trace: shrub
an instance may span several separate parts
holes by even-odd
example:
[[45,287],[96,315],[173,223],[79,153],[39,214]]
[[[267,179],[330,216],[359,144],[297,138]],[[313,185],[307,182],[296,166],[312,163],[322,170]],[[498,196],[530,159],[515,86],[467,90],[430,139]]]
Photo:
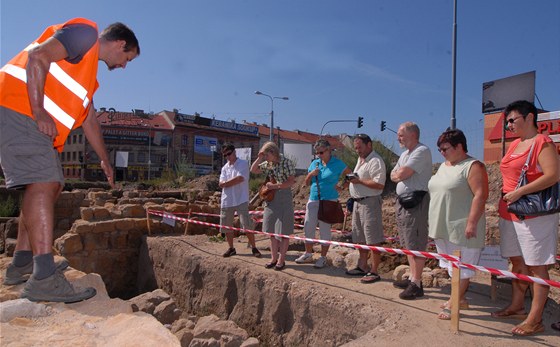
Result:
[[16,199],[12,198],[12,196],[8,196],[8,198],[4,201],[0,201],[0,217],[14,217],[18,215],[18,213],[19,207],[17,202]]

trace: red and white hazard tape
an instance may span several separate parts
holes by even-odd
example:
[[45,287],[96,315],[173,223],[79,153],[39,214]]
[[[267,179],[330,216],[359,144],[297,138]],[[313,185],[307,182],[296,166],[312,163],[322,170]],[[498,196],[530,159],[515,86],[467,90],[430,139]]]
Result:
[[367,250],[383,253],[407,255],[448,261],[452,262],[453,266],[467,268],[472,270],[476,270],[525,281],[532,282],[555,287],[560,288],[560,282],[548,280],[502,270],[464,263],[462,263],[458,257],[452,255],[404,249],[400,249],[356,244],[344,242],[322,240],[295,236],[296,235],[282,235],[253,230],[227,226],[179,217],[172,214],[160,211],[148,210],[148,214],[156,215],[163,217],[211,227],[221,228],[271,236],[298,240],[323,244],[334,245],[349,248]]

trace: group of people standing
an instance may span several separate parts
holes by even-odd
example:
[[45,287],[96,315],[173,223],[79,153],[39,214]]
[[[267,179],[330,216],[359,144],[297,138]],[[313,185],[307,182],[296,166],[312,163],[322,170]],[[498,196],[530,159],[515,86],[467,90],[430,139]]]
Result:
[[[395,206],[398,234],[402,246],[409,250],[426,251],[429,238],[434,239],[438,253],[449,254],[459,251],[462,263],[478,264],[485,242],[486,230],[485,207],[489,192],[488,175],[484,164],[469,155],[466,137],[462,131],[456,129],[444,131],[437,140],[438,150],[445,160],[432,176],[432,157],[430,149],[420,142],[420,129],[414,122],[405,122],[398,128],[397,139],[404,150],[389,176],[396,185],[397,200]],[[503,195],[499,207],[502,256],[511,258],[513,272],[548,279],[547,265],[554,264],[558,239],[558,214],[521,219],[507,211],[507,204],[515,201],[525,194],[537,191],[557,183],[560,174],[558,154],[549,136],[538,134],[536,125],[537,111],[533,104],[525,101],[518,101],[509,105],[504,112],[508,129],[519,136],[510,146],[500,165],[503,181]],[[352,142],[359,157],[353,171],[333,155],[329,141],[321,139],[314,144],[316,157],[310,164],[305,182],[310,188],[310,195],[306,207],[304,230],[306,238],[314,238],[318,226],[320,240],[331,240],[331,225],[318,219],[319,200],[337,200],[339,190],[348,188],[351,196],[348,207],[352,214],[352,243],[379,246],[384,242],[381,195],[385,186],[387,173],[384,161],[374,150],[371,138],[364,134],[356,134]],[[294,227],[294,212],[291,188],[295,181],[295,167],[292,161],[283,157],[274,143],[268,142],[261,149],[250,171],[256,174],[263,173],[276,179],[265,184],[276,192],[274,199],[264,204],[263,231],[273,234],[292,235]],[[546,285],[533,284],[533,298],[529,313],[525,311],[524,297],[529,283],[514,279],[511,305],[491,314],[495,318],[510,318],[524,320],[511,331],[516,335],[530,335],[543,331],[542,316],[549,289]],[[402,289],[398,297],[404,300],[413,300],[423,296],[422,274],[426,258],[409,255],[410,277],[393,282],[394,287]],[[345,272],[349,276],[360,276],[361,283],[374,283],[381,279],[377,271],[382,259],[379,252],[360,249],[356,267]],[[289,238],[271,236],[271,260],[265,267],[280,270],[285,268]],[[230,145],[225,145],[223,152],[228,161],[222,170],[220,186],[224,188],[223,202],[231,198],[228,186],[242,181],[248,193],[248,172],[243,180],[223,174],[237,161]],[[314,263],[316,269],[327,265],[328,244],[321,244],[321,253],[317,261],[313,257],[313,243],[306,240],[304,253],[294,261],[299,264]],[[460,309],[469,309],[466,294],[474,271],[461,268],[460,289]],[[529,184],[516,189],[521,170],[531,150],[534,154],[529,164]],[[442,304],[437,318],[447,320],[451,318],[449,301]],[[248,194],[244,194],[237,213],[246,214]],[[261,256],[254,244],[254,236],[248,233],[254,256]],[[452,264],[442,259],[439,264],[451,274]],[[228,235],[230,248],[223,256],[236,254]],[[241,218],[243,228],[248,228],[248,216]],[[231,208],[222,204],[222,225],[225,220],[224,207]],[[243,160],[243,167],[248,168],[248,163]],[[371,251],[371,265],[367,264]]]

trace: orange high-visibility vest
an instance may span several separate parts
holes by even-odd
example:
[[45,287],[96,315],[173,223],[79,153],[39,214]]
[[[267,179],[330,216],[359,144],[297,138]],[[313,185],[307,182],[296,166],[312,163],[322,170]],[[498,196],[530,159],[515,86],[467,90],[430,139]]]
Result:
[[[94,94],[98,87],[97,78],[99,42],[97,41],[78,64],[72,64],[64,60],[51,63],[46,79],[44,89],[44,107],[56,123],[58,134],[53,143],[54,148],[61,152],[67,137],[71,130],[80,126],[88,115],[88,111]],[[75,18],[65,23],[51,26],[45,30],[41,36],[12,59],[0,71],[0,105],[33,118],[28,93],[26,67],[28,59],[28,50],[44,42],[55,34],[57,30],[68,24],[87,24],[97,29],[96,23],[83,18]]]

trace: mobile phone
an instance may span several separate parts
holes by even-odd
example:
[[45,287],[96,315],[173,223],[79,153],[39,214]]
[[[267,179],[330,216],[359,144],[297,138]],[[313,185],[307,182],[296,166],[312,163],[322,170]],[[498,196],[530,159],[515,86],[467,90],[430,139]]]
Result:
[[358,174],[356,173],[350,173],[352,174],[347,174],[346,177],[347,180],[351,180],[354,179],[359,178]]

